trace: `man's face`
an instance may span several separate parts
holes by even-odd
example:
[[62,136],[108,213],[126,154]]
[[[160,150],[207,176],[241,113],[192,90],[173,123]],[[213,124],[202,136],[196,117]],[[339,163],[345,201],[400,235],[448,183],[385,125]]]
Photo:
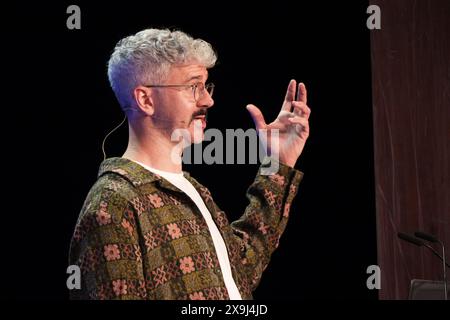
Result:
[[[207,109],[213,106],[214,102],[209,94],[197,87],[195,98],[192,87],[174,87],[166,88],[154,88],[153,94],[155,106],[154,114],[152,118],[156,127],[162,128],[170,137],[175,129],[186,129],[189,133],[191,142],[196,143],[200,143],[204,137],[204,130],[206,126],[206,117]],[[181,66],[173,66],[170,71],[167,80],[162,84],[169,85],[193,85],[199,83],[204,85],[208,77],[207,69],[204,66],[193,64]]]

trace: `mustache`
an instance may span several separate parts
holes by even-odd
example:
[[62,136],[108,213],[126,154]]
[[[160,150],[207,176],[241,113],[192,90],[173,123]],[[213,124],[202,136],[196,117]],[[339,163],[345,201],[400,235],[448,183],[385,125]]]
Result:
[[205,109],[204,109],[194,112],[191,118],[191,122],[193,121],[195,117],[202,116],[204,115],[205,116],[205,120],[207,120],[208,114],[207,110]]

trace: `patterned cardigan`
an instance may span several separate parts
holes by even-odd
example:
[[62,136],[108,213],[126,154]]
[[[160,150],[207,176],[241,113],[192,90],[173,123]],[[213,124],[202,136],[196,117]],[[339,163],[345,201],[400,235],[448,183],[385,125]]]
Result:
[[[70,248],[69,264],[79,266],[81,271],[81,289],[73,289],[70,294],[72,299],[229,299],[212,239],[203,216],[192,200],[183,192],[161,177],[147,170],[138,164],[125,158],[109,158],[102,162],[96,182],[88,193],[76,225]],[[214,202],[208,189],[184,172],[186,177],[198,191],[217,225],[226,245],[234,279],[243,299],[252,299],[252,291],[256,288],[273,252],[277,247],[287,222],[291,203],[304,173],[279,163],[278,174],[262,175],[260,169],[253,184],[248,188],[247,197],[250,202],[241,218],[230,224],[225,214]]]

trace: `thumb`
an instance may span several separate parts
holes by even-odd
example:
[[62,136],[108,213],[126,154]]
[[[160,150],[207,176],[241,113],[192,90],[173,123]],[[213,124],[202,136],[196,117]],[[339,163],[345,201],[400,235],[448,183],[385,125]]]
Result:
[[249,112],[253,120],[257,130],[265,128],[266,124],[264,117],[262,113],[259,109],[259,108],[254,105],[250,104],[246,106],[246,108]]

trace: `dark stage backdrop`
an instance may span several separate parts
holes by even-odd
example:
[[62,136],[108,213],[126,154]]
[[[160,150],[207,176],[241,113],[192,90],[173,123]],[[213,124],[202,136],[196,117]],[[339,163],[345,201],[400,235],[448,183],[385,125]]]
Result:
[[[6,288],[1,295],[21,299],[67,299],[66,274],[69,244],[75,223],[87,192],[96,179],[97,170],[102,159],[101,144],[106,133],[121,121],[122,114],[107,81],[106,64],[115,43],[123,37],[149,27],[166,27],[180,29],[210,42],[218,51],[219,63],[210,73],[210,79],[216,84],[215,105],[210,111],[208,126],[220,129],[253,128],[253,123],[245,107],[249,102],[259,106],[268,120],[272,120],[279,111],[289,79],[294,78],[305,83],[308,90],[308,104],[312,110],[310,139],[296,167],[306,173],[292,208],[290,222],[254,296],[258,299],[377,299],[378,292],[366,288],[367,266],[377,264],[376,246],[370,56],[370,32],[366,27],[368,1],[301,1],[246,4],[187,1],[183,4],[151,1],[115,1],[102,4],[84,1],[64,2],[56,4],[21,4],[4,10],[12,19],[3,30],[7,57],[4,61],[8,74],[4,105],[8,116],[5,139],[6,157],[5,202],[2,234],[8,255],[2,263],[6,276]],[[247,204],[245,192],[255,176],[257,165],[203,165],[187,165],[185,169],[210,189],[216,202],[233,220],[240,216]],[[108,156],[121,156],[127,145],[127,127],[123,126],[109,138],[106,147]],[[67,30],[66,25],[66,9],[72,3],[81,7],[81,30]]]

